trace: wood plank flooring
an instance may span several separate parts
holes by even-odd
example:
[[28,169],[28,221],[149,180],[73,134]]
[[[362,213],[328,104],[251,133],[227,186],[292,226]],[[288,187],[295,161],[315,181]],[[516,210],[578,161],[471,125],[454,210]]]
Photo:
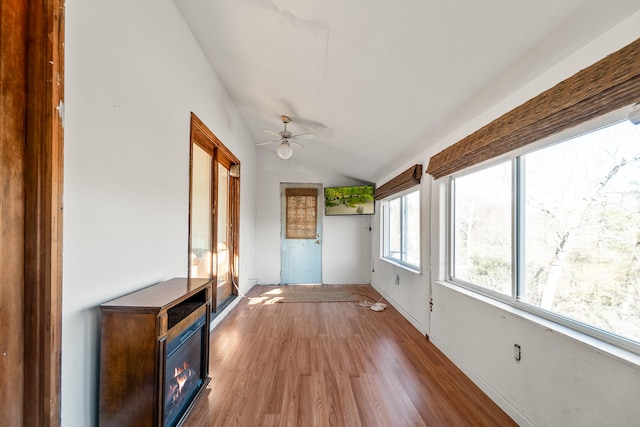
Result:
[[[382,312],[375,312],[357,302],[307,303],[286,303],[266,304],[257,297],[273,287],[255,286],[211,334],[210,368],[211,382],[184,423],[184,427],[225,426],[510,426],[517,425],[421,334],[390,306]],[[371,286],[346,286],[350,291],[359,295],[360,300],[377,301],[380,297]]]

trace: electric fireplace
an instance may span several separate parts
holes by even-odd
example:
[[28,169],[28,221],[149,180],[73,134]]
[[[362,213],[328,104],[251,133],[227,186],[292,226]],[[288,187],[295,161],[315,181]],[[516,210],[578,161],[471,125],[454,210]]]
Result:
[[206,340],[206,335],[208,331],[206,320],[206,316],[201,316],[198,320],[167,344],[167,353],[165,367],[164,398],[164,426],[173,427],[184,413],[206,380],[206,362],[203,344]]
[[174,278],[100,305],[101,321],[100,354],[100,393],[99,426],[125,426],[176,427],[181,425],[208,383],[209,327],[211,307],[212,283],[209,279]]

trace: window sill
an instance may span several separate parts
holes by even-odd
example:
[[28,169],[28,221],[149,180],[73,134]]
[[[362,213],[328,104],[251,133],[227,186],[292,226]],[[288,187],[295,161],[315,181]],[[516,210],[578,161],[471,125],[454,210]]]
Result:
[[446,288],[492,306],[530,323],[554,333],[557,333],[566,338],[592,348],[599,353],[604,354],[636,368],[640,368],[640,355],[630,350],[615,345],[569,327],[545,318],[515,306],[478,293],[453,283],[444,281],[436,281],[436,283]]
[[380,260],[384,261],[392,265],[402,269],[418,275],[421,275],[422,273],[420,269],[416,269],[412,267],[396,262],[391,259],[382,257],[380,257]]

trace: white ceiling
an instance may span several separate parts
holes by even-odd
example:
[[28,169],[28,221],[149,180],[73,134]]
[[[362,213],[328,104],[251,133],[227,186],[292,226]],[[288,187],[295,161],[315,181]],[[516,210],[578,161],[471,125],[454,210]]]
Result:
[[[263,129],[282,130],[281,113],[293,118],[287,129],[294,133],[316,132],[318,139],[302,140],[304,148],[296,147],[290,161],[325,168],[363,182],[374,182],[411,159],[567,55],[640,9],[638,0],[482,0],[394,0],[174,0],[221,80],[228,90],[257,143],[272,139]],[[276,144],[258,147],[258,155],[275,156]]]

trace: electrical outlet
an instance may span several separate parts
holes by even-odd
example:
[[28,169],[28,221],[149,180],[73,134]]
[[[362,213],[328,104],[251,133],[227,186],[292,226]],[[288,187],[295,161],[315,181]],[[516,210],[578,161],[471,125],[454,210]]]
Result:
[[514,344],[514,359],[518,362],[522,361],[521,360],[521,348],[519,344]]

